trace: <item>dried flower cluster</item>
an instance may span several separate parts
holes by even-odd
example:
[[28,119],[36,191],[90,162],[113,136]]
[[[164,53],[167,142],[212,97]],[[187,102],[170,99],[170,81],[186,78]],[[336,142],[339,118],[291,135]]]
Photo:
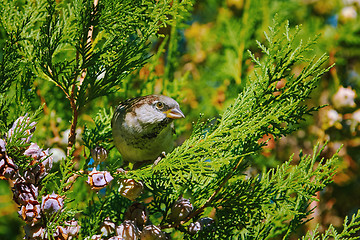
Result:
[[212,218],[206,217],[205,218],[201,218],[195,222],[191,223],[190,224],[188,227],[188,232],[191,234],[195,234],[202,230],[210,228],[214,223],[214,220]]
[[88,174],[88,179],[87,183],[90,185],[93,190],[99,190],[107,186],[113,179],[113,178],[109,172],[105,171],[97,171],[96,168],[92,168],[94,169]]
[[169,216],[169,217],[173,222],[178,223],[183,220],[190,214],[193,209],[193,207],[189,200],[182,197],[180,197],[171,208],[171,212]]
[[14,163],[11,158],[10,159],[6,153],[6,142],[2,139],[0,139],[0,179],[6,179],[15,180],[17,176],[17,172],[18,168]]
[[[162,240],[170,239],[169,235],[161,230],[161,228],[152,224],[150,220],[148,211],[145,205],[138,202],[136,202],[129,206],[124,215],[124,221],[118,225],[108,217],[103,221],[100,227],[100,232],[102,233],[86,238],[93,240],[107,239],[108,240],[124,239],[131,240]],[[192,205],[188,199],[181,197],[176,201],[175,201],[171,209],[171,212],[168,217],[172,221],[176,224],[178,224],[189,216],[193,209]],[[188,226],[188,232],[191,234],[195,234],[204,229],[208,229],[213,226],[214,220],[210,218],[206,217],[198,220],[192,223]],[[133,180],[129,182],[133,182]]]
[[150,224],[148,212],[146,208],[143,204],[137,202],[130,205],[124,215],[125,219],[121,224],[117,225],[113,222],[112,222],[108,216],[101,225],[100,230],[102,234],[95,235],[88,238],[89,239],[106,239],[110,240],[121,239],[135,240],[139,239],[143,240],[158,239],[169,239],[165,232],[161,231],[160,227]]
[[143,193],[144,189],[143,183],[142,182],[138,182],[132,179],[121,179],[119,183],[120,185],[118,190],[121,195],[133,201]]
[[[49,172],[52,168],[53,159],[48,150],[43,150],[35,143],[30,142],[37,122],[30,122],[30,118],[26,117],[19,117],[14,123],[12,127],[8,132],[6,140],[0,139],[0,177],[13,182],[13,199],[19,206],[19,217],[27,223],[24,228],[25,232],[25,239],[49,239],[45,223],[45,219],[62,210],[64,206],[64,198],[54,193],[43,196],[41,204],[38,199],[41,186],[41,181]],[[28,147],[22,150],[23,155],[28,157],[29,161],[28,167],[21,174],[18,167],[15,163],[16,159],[12,159],[7,155],[6,144],[17,140],[17,136],[21,136],[20,143],[26,145],[30,144]],[[80,227],[75,220],[67,222],[62,226],[57,226],[56,231],[54,234],[54,239],[73,239],[78,233]],[[24,129],[25,122],[31,129]]]

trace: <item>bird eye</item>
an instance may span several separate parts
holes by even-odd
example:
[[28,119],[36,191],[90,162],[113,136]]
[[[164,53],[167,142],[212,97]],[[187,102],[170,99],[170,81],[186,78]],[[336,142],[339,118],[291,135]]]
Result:
[[157,101],[156,106],[158,109],[163,109],[164,107],[164,103],[160,102],[158,102]]

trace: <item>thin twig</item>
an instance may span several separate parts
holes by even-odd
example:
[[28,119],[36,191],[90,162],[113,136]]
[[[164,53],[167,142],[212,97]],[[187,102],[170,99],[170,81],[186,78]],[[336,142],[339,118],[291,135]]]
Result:
[[69,177],[65,184],[65,187],[63,189],[64,192],[68,191],[73,185],[78,177],[80,177],[84,172],[83,170],[79,170],[79,171],[74,173],[71,177]]
[[70,98],[70,102],[73,113],[73,117],[70,129],[69,137],[68,140],[67,155],[70,155],[71,150],[76,140],[76,129],[78,117],[78,109],[74,96],[74,89],[75,85],[74,83]]
[[[70,102],[73,113],[73,117],[70,129],[69,137],[68,139],[67,154],[69,155],[72,148],[75,143],[76,139],[76,129],[78,118],[78,108],[74,94],[75,94],[75,87],[77,86],[79,91],[86,76],[87,69],[85,68],[81,71],[81,75],[78,81],[78,85],[76,82],[74,83],[71,91],[71,95],[69,97]],[[87,45],[92,43],[92,39],[93,33],[94,27],[95,26],[91,25],[88,31],[87,38]],[[98,0],[94,0],[94,8],[95,10],[98,4]],[[79,55],[77,51],[77,57],[76,55],[77,61]]]

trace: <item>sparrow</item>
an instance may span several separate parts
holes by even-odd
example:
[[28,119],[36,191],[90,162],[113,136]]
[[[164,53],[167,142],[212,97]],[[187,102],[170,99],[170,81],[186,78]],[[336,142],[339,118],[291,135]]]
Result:
[[114,144],[122,156],[125,164],[129,162],[134,164],[134,169],[146,163],[153,163],[165,153],[169,153],[174,148],[174,142],[172,138],[174,130],[173,120],[185,117],[178,104],[175,100],[169,97],[161,95],[149,95],[140,97],[129,99],[119,104],[114,113],[111,124]]

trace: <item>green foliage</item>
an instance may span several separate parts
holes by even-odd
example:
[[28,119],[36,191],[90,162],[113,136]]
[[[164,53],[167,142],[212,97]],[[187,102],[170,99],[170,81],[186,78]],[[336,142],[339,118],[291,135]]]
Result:
[[19,117],[14,123],[7,133],[6,144],[6,149],[10,158],[12,159],[16,159],[15,163],[19,168],[22,173],[30,166],[29,164],[32,159],[22,153],[30,146],[30,140],[35,130],[36,124],[35,120],[37,119],[41,111],[40,107],[34,114],[30,116],[26,115],[23,117]]
[[[290,73],[293,66],[300,61],[305,61],[304,55],[315,41],[309,41],[304,46],[297,38],[298,28],[292,35],[286,23],[283,31],[277,26],[269,29],[269,34],[266,34],[269,47],[258,44],[265,54],[262,60],[252,57],[258,66],[249,82],[248,86],[225,112],[219,120],[214,121],[212,125],[205,123],[195,125],[192,136],[155,166],[131,172],[127,176],[144,181],[154,195],[154,201],[150,206],[164,215],[163,223],[171,205],[181,194],[190,194],[197,213],[206,207],[214,207],[219,209],[219,232],[211,232],[209,236],[229,234],[229,237],[235,234],[233,230],[240,227],[245,227],[248,231],[245,236],[263,238],[267,236],[277,236],[290,233],[303,223],[303,219],[309,214],[307,207],[314,194],[328,184],[335,170],[335,158],[328,162],[318,163],[320,167],[313,169],[314,164],[319,155],[315,150],[314,158],[304,157],[297,167],[292,168],[289,162],[282,165],[274,174],[272,170],[264,175],[259,182],[256,178],[245,182],[241,176],[246,167],[244,160],[246,156],[255,154],[260,151],[263,145],[257,141],[264,135],[271,134],[276,138],[286,135],[296,130],[296,126],[304,117],[318,108],[307,108],[303,103],[315,87],[322,74],[328,70],[320,67],[326,60],[325,55],[317,59],[311,59],[298,76]],[[275,84],[282,79],[287,80],[284,88],[278,89]],[[263,225],[259,225],[263,219],[271,219]],[[222,188],[227,181],[234,183]],[[285,219],[290,220],[288,224],[282,223]],[[312,176],[316,176],[314,181],[310,181]],[[161,209],[161,205],[166,206],[165,210]],[[290,197],[295,193],[297,197]]]
[[84,144],[89,150],[93,149],[97,146],[99,146],[103,147],[107,149],[110,149],[110,143],[112,140],[111,119],[112,119],[113,111],[114,110],[110,109],[109,113],[104,109],[103,109],[99,112],[98,112],[94,119],[95,128],[90,128],[85,125],[84,130],[83,136],[82,138],[84,142]]
[[[126,210],[133,203],[118,192],[119,182],[126,177],[144,183],[145,192],[135,200],[145,204],[151,221],[176,239],[289,239],[308,221],[311,213],[310,202],[316,201],[315,194],[329,186],[339,165],[338,153],[324,158],[326,146],[315,145],[312,156],[300,153],[298,161],[295,156],[271,169],[265,169],[266,164],[261,165],[262,151],[268,144],[263,136],[270,136],[277,140],[294,133],[308,117],[320,108],[308,101],[322,77],[333,67],[324,51],[326,45],[318,35],[320,23],[309,24],[310,20],[304,24],[305,33],[298,27],[291,28],[289,22],[281,23],[289,18],[292,25],[311,11],[293,14],[302,5],[297,1],[199,1],[196,7],[212,14],[205,17],[211,23],[192,23],[191,29],[184,30],[193,1],[144,0],[126,1],[101,0],[95,5],[93,0],[36,0],[32,1],[4,1],[0,3],[0,47],[0,133],[6,140],[6,153],[16,164],[21,175],[29,168],[30,158],[22,154],[31,143],[25,141],[32,132],[32,121],[41,121],[33,141],[42,141],[50,147],[68,149],[67,153],[39,183],[39,203],[44,195],[54,192],[64,198],[65,208],[51,216],[43,216],[38,224],[45,227],[49,236],[53,236],[58,226],[75,217],[82,226],[78,238],[83,239],[100,233],[99,228],[107,216],[119,226],[124,219]],[[152,93],[161,93],[177,98],[187,117],[184,121],[179,121],[180,137],[184,139],[190,127],[185,123],[197,118],[202,111],[211,120],[197,120],[189,137],[156,165],[134,170],[124,171],[120,169],[121,158],[112,143],[111,120],[117,100]],[[96,169],[109,171],[115,178],[101,190],[94,190],[85,183],[90,171],[91,151],[99,145],[109,152],[106,162],[100,164]],[[316,229],[302,239],[353,239],[359,229],[358,212],[350,221],[346,220],[340,233],[332,226],[322,234]],[[178,197],[189,198],[194,209],[182,221],[176,222],[168,216]],[[356,56],[358,24],[349,24],[340,29],[343,33],[336,43],[350,46],[352,56]],[[190,224],[208,216],[215,220],[211,226],[191,236],[187,229]],[[30,118],[14,127],[12,136],[8,131],[15,119],[21,115]],[[275,12],[279,13],[272,26],[263,34]],[[258,164],[264,169],[253,174],[248,172]],[[43,105],[43,118],[38,118],[38,106]],[[81,140],[77,135],[77,128],[82,127]],[[187,49],[180,47],[186,39]],[[312,57],[319,51],[321,57]]]
[[7,92],[13,82],[20,80],[17,84],[19,89],[21,89],[21,84],[31,85],[31,82],[27,84],[18,77],[21,75],[22,68],[26,62],[27,59],[23,59],[26,48],[26,43],[29,39],[29,37],[32,33],[31,27],[33,27],[38,18],[36,15],[37,8],[26,7],[17,11],[16,1],[3,1],[0,3],[1,11],[1,18],[0,16],[1,27],[3,30],[2,34],[5,35],[2,39],[1,44],[2,50],[0,58],[1,59],[0,68],[0,82],[2,83],[0,86],[0,94]]
[[271,170],[261,178],[263,194],[268,197],[263,203],[270,203],[270,206],[265,207],[266,216],[262,219],[270,219],[252,228],[247,228],[251,230],[256,229],[252,235],[258,237],[265,239],[270,239],[277,236],[285,234],[285,237],[296,231],[298,227],[308,221],[306,217],[313,210],[308,208],[309,200],[316,201],[315,194],[331,182],[339,163],[337,155],[328,160],[320,159],[320,155],[324,148],[318,150],[318,145],[314,149],[313,157],[300,154],[300,160],[296,166],[291,166],[291,160],[283,164],[275,170]]
[[[147,41],[153,35],[163,26],[172,23],[168,16],[174,16],[183,11],[188,2],[183,1],[172,6],[166,1],[161,1],[157,4],[153,4],[152,1],[131,1],[131,3],[123,1],[101,1],[98,6],[93,6],[93,1],[75,1],[64,9],[62,5],[56,5],[54,1],[48,1],[46,9],[47,14],[40,29],[41,37],[35,44],[39,67],[51,81],[61,88],[69,100],[74,99],[78,108],[83,106],[93,99],[116,91],[124,78],[137,68],[141,67],[148,58]],[[56,58],[56,54],[66,55],[63,59]]]
[[304,235],[302,238],[303,240],[307,239],[312,240],[321,240],[334,239],[339,240],[343,239],[352,240],[359,239],[359,237],[355,234],[359,234],[360,226],[360,220],[359,222],[360,216],[360,211],[356,212],[358,213],[352,215],[350,222],[349,221],[348,217],[345,218],[343,226],[343,230],[339,233],[331,224],[330,227],[323,234],[319,234],[318,227],[311,232],[308,232],[305,237]]
[[[196,124],[192,136],[179,147],[167,156],[166,160],[162,161],[154,168],[154,172],[167,172],[168,183],[172,183],[174,188],[178,189],[192,179],[196,182],[196,178],[211,176],[222,167],[233,168],[245,156],[261,150],[262,145],[256,142],[264,135],[271,134],[278,138],[295,130],[299,121],[316,109],[301,104],[316,86],[318,80],[326,70],[319,68],[326,59],[325,55],[316,61],[312,60],[299,76],[290,75],[289,71],[295,62],[303,58],[302,52],[309,50],[309,45],[294,47],[294,36],[290,36],[289,29],[286,27],[284,36],[282,31],[275,32],[270,28],[269,42],[271,51],[267,51],[267,55],[262,62],[254,58],[259,67],[259,72],[255,71],[255,79],[250,79],[249,85],[238,97],[235,101],[223,114],[221,118],[210,129],[207,124]],[[285,77],[288,82],[279,95],[273,94],[279,91],[276,87],[276,83]],[[142,170],[134,174],[142,179],[152,175],[152,171],[149,167],[146,172]]]
[[[1,50],[0,55],[0,107],[1,114],[0,119],[0,129],[2,132],[9,128],[18,116],[23,115],[30,109],[29,102],[33,99],[32,86],[34,79],[33,69],[29,63],[31,62],[31,57],[29,53],[29,48],[28,41],[37,34],[34,30],[34,26],[40,17],[38,14],[39,9],[35,3],[28,6],[18,7],[18,1],[2,1],[0,4],[0,36],[1,34],[0,46]],[[40,106],[38,105],[32,110],[35,110]]]
[[[237,236],[241,239],[274,239],[280,236],[286,236],[294,232],[298,227],[306,222],[307,215],[312,211],[308,209],[308,204],[310,200],[314,200],[314,196],[316,192],[324,188],[329,183],[336,170],[338,163],[337,155],[325,161],[324,159],[320,160],[320,155],[324,148],[318,150],[318,146],[315,146],[313,156],[302,155],[298,164],[294,166],[292,158],[279,167],[257,176],[253,178],[247,178],[241,175],[234,176],[227,185],[220,190],[209,206],[217,208],[217,226],[216,230],[201,236],[209,238],[217,236],[223,239],[230,239]],[[315,162],[320,164],[315,168]]]

